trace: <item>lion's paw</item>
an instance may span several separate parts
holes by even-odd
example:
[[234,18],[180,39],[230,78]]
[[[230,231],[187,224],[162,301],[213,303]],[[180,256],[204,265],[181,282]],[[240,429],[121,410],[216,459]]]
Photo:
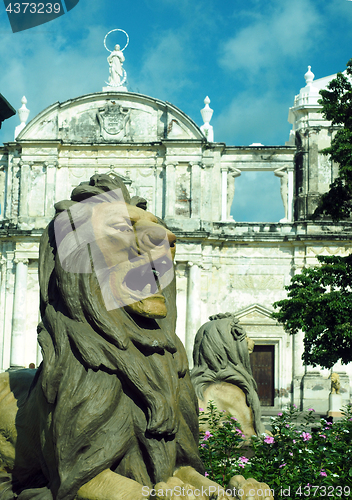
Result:
[[240,500],[272,500],[274,497],[274,491],[265,483],[259,482],[252,478],[246,480],[243,476],[237,475],[232,477],[229,483],[228,488],[232,490],[234,497]]
[[212,482],[203,486],[186,483],[176,477],[170,477],[167,482],[161,482],[155,485],[154,489],[155,491],[154,495],[156,500],[229,500],[233,497],[227,494],[224,488]]
[[233,498],[228,488],[227,490],[213,481],[210,480],[206,477],[197,472],[196,470],[189,466],[184,466],[176,470],[174,474],[174,478],[177,478],[185,483],[186,486],[191,485],[190,488],[193,488],[196,499],[215,500],[228,500]]
[[161,482],[156,484],[154,488],[155,492],[155,499],[158,500],[209,500],[206,496],[202,495],[200,490],[189,484],[185,483],[177,477],[171,477],[165,482]]

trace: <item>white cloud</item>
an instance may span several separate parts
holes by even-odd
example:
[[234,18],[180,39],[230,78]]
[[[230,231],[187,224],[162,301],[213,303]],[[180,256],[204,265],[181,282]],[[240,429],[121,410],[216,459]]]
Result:
[[220,64],[225,68],[240,72],[239,76],[243,78],[254,76],[264,69],[271,69],[276,67],[275,74],[280,74],[280,68],[287,58],[295,59],[302,56],[302,52],[306,53],[315,43],[314,38],[317,34],[321,21],[320,13],[315,9],[312,0],[276,0],[272,9],[268,8],[262,13],[255,16],[249,25],[241,29],[230,39],[224,43]]
[[[108,29],[97,25],[84,31],[81,39],[77,39],[74,43],[69,43],[69,37],[66,33],[67,29],[67,23],[61,26],[60,19],[48,23],[48,30],[39,27],[14,34],[10,32],[9,28],[3,30],[0,48],[0,57],[3,70],[0,76],[0,91],[16,110],[21,104],[21,99],[24,94],[28,101],[27,106],[31,112],[28,120],[33,118],[46,107],[57,101],[63,101],[84,94],[101,90],[108,76],[108,64],[105,57],[106,52],[103,46],[103,38]],[[14,127],[19,123],[18,117],[14,117],[4,123],[1,136],[2,141],[13,140]],[[0,24],[0,29],[6,24],[4,22]],[[61,17],[67,18],[69,14]]]
[[[214,117],[211,123],[214,128],[215,141],[225,142],[229,145],[248,145],[254,142],[266,145],[277,145],[284,144],[289,137],[289,131],[291,127],[287,121],[288,109],[293,103],[294,94],[292,94],[292,104],[288,101],[281,102],[278,96],[274,91],[270,90],[264,93],[257,93],[252,89],[238,94],[230,101],[224,112],[216,117],[216,108],[214,112]],[[289,100],[290,96],[288,93],[287,97]]]
[[187,77],[192,58],[191,52],[187,47],[187,37],[179,35],[176,31],[168,31],[158,36],[148,44],[148,49],[145,53],[143,64],[138,76],[131,80],[132,87],[137,87],[139,92],[170,101],[176,94],[182,91],[182,89],[191,84],[191,80]]

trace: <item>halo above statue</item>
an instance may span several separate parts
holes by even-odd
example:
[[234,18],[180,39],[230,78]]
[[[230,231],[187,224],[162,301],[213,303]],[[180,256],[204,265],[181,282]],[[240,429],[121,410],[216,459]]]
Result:
[[109,51],[110,53],[114,52],[108,48],[106,44],[106,40],[108,36],[110,33],[118,31],[123,32],[126,36],[126,42],[125,46],[121,49],[119,50],[124,51],[127,46],[128,46],[129,42],[129,37],[126,31],[125,31],[121,29],[114,29],[112,30],[111,30],[105,35],[104,40],[104,46],[108,52]]
[[[114,29],[109,31],[106,35],[104,39],[104,46],[109,53],[107,60],[109,64],[109,79],[107,83],[108,87],[103,87],[104,91],[118,90],[119,91],[127,91],[127,88],[123,86],[127,79],[127,73],[123,67],[123,63],[125,60],[123,53],[129,42],[129,37],[125,30],[119,29]],[[106,41],[109,34],[117,31],[125,34],[126,38],[126,42],[125,46],[121,49],[119,44],[115,45],[113,50],[110,50],[107,46]]]

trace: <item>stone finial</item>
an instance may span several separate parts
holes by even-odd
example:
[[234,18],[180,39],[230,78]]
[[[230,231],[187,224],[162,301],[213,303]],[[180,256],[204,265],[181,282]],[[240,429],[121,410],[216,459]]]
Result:
[[15,128],[15,132],[14,136],[15,140],[16,138],[26,125],[26,122],[28,118],[30,111],[26,106],[27,100],[25,96],[23,96],[21,100],[22,106],[18,109],[18,113],[20,121],[20,125],[19,125]]
[[204,124],[209,124],[213,114],[213,110],[209,107],[209,103],[211,102],[208,96],[204,99],[204,101],[205,107],[200,111],[204,122]]
[[313,72],[311,70],[311,66],[308,66],[308,71],[305,73],[304,77],[306,81],[306,84],[307,86],[312,84],[315,76]]
[[213,142],[214,141],[214,137],[213,128],[209,123],[211,119],[213,114],[213,110],[209,107],[210,100],[208,96],[204,99],[204,101],[205,107],[200,111],[203,119],[204,124],[200,127],[201,130],[209,142]]

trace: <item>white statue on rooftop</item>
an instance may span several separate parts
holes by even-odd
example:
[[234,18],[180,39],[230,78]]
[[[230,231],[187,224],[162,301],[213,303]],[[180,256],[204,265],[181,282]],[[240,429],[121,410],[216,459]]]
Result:
[[[107,33],[104,39],[104,45],[106,49],[110,54],[107,59],[109,66],[109,79],[107,83],[109,87],[103,87],[103,91],[127,91],[127,87],[123,86],[127,78],[127,74],[123,66],[125,59],[123,52],[127,46],[129,42],[129,36],[124,30],[120,29],[113,29]],[[114,50],[110,51],[106,44],[106,40],[108,35],[113,32],[122,32],[126,37],[126,44],[122,49],[119,44],[115,44]]]
[[114,51],[111,52],[107,59],[110,67],[109,72],[110,74],[108,84],[111,86],[116,87],[120,86],[122,78],[123,80],[124,71],[122,67],[123,63],[125,60],[123,53],[120,49],[120,45],[116,44]]

